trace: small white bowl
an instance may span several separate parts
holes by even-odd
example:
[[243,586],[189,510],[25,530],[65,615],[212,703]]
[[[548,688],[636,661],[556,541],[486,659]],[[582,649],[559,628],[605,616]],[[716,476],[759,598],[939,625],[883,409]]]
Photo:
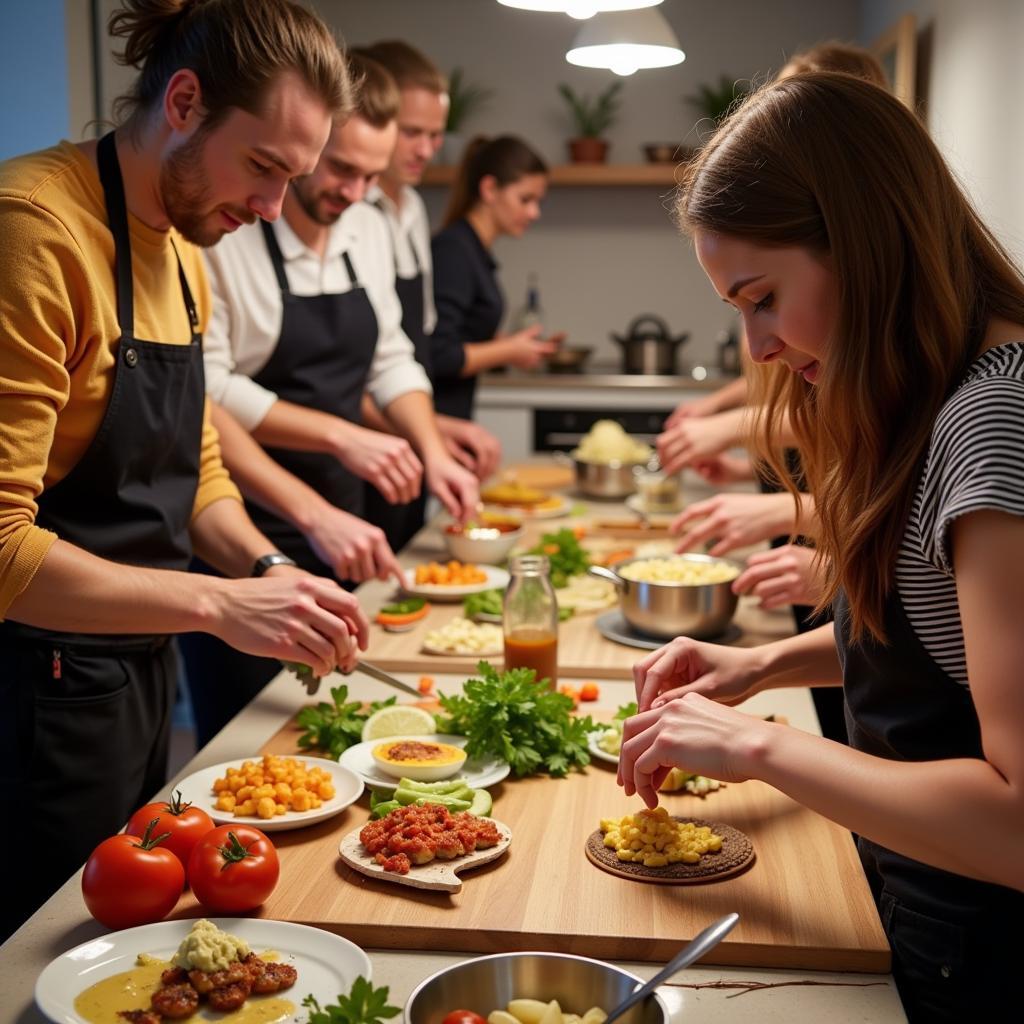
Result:
[[444,528],[443,533],[445,542],[452,557],[464,563],[485,564],[497,565],[504,562],[509,553],[523,534],[522,526],[502,532],[496,527],[482,524],[464,528],[453,526]]
[[[463,767],[467,756],[464,750],[449,744],[437,742],[428,736],[411,736],[407,737],[391,737],[382,741],[374,746],[371,751],[372,758],[381,771],[397,779],[406,778],[426,782],[437,781],[455,776]],[[386,752],[397,744],[416,743],[441,748],[446,756],[436,761],[424,760],[399,761],[388,757]]]

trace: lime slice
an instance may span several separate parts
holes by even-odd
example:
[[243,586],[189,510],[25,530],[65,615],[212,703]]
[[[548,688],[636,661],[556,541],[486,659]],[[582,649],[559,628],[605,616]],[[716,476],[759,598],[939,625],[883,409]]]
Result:
[[363,741],[387,738],[394,736],[419,735],[432,734],[436,732],[435,720],[432,714],[419,707],[393,705],[380,709],[369,717],[363,727],[361,737]]

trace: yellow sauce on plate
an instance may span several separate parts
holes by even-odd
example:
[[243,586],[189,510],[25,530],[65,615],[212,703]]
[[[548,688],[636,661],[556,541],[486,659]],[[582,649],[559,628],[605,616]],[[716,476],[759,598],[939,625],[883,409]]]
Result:
[[[125,1024],[124,1018],[118,1016],[119,1011],[149,1009],[151,997],[160,987],[160,978],[163,971],[171,967],[170,963],[143,954],[139,958],[139,966],[104,979],[92,985],[79,994],[74,1003],[75,1012],[90,1024]],[[189,1020],[213,1020],[233,1024],[275,1024],[293,1019],[297,1007],[291,1002],[278,997],[253,995],[249,997],[240,1009],[227,1014],[215,1013],[201,1003],[199,1011]]]

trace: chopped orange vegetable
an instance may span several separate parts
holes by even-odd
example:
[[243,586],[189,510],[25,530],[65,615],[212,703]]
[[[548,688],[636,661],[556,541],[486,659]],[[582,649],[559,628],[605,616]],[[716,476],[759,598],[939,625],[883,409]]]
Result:
[[470,563],[464,564],[456,560],[452,560],[443,565],[435,562],[417,566],[415,572],[415,581],[417,585],[425,584],[447,586],[473,584],[486,582],[487,578],[486,574],[475,565]]
[[558,691],[559,693],[569,697],[572,699],[574,708],[578,706],[580,696],[578,690],[567,684],[559,685]]
[[584,701],[595,701],[599,699],[600,692],[597,684],[593,682],[586,682],[581,687],[579,693],[579,700]]
[[432,694],[434,689],[435,681],[433,677],[424,675],[420,677],[418,681],[417,688],[420,693],[426,696]]

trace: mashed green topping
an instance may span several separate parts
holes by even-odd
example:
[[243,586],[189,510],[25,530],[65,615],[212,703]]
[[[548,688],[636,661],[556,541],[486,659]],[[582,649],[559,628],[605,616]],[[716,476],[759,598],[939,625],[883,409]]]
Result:
[[196,969],[208,972],[227,970],[231,963],[239,961],[249,955],[251,949],[246,942],[217,928],[210,920],[200,919],[194,923],[191,930],[180,945],[172,960],[175,965],[186,970]]

